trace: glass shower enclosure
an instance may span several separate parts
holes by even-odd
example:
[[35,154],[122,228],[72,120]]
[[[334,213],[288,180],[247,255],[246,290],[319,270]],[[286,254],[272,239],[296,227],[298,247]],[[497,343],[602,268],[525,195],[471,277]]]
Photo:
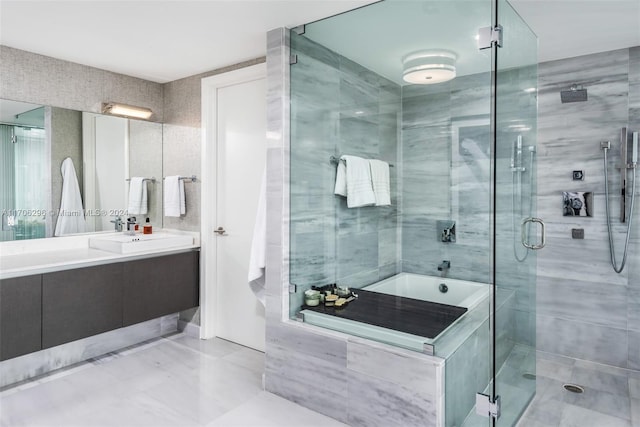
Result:
[[48,168],[47,161],[48,157],[45,127],[45,114],[43,106],[7,101],[1,101],[0,106],[0,209],[2,217],[2,224],[0,230],[0,241],[32,239],[45,237],[46,231],[45,220],[48,209],[47,193],[42,185],[48,178],[45,172]]
[[[421,1],[386,0],[291,30],[290,282],[296,285],[290,296],[289,315],[293,319],[345,333],[428,354],[445,359],[445,393],[444,422],[445,426],[514,425],[535,393],[535,310],[536,248],[542,244],[535,203],[536,186],[537,38],[506,1],[475,0]],[[500,417],[488,415],[500,400]]]

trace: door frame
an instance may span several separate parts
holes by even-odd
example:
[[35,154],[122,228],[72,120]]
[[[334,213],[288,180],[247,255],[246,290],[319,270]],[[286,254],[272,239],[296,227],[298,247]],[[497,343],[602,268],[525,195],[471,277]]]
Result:
[[217,93],[219,89],[230,86],[266,78],[266,62],[254,65],[201,79],[201,113],[202,122],[201,173],[202,177],[201,190],[201,229],[200,296],[200,339],[208,339],[216,336],[216,324],[215,313],[217,288],[216,273],[216,262],[217,258],[216,239],[213,231],[217,226],[217,148],[218,144],[217,135]]

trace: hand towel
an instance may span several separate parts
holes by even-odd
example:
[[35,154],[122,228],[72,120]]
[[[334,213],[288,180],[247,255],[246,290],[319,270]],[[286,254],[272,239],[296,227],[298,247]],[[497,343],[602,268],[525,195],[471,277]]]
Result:
[[266,226],[266,170],[263,174],[259,196],[256,217],[253,234],[250,257],[248,276],[249,285],[258,300],[265,306],[265,283],[267,227]]
[[55,236],[59,236],[76,233],[82,233],[86,231],[86,223],[83,208],[82,200],[79,188],[76,172],[71,158],[68,157],[62,162],[61,171],[63,179],[61,201],[60,208],[54,233]]
[[346,166],[343,160],[338,160],[336,175],[336,179],[334,191],[334,194],[342,196],[347,198]]
[[368,160],[359,157],[347,155],[343,155],[340,159],[345,161],[347,193],[347,207],[352,208],[373,205],[377,202],[373,191],[371,175],[371,171]]
[[379,160],[373,159],[369,161],[371,172],[373,191],[376,199],[375,206],[386,206],[391,205],[390,194],[390,184],[389,163]]
[[184,181],[178,176],[167,176],[164,180],[164,215],[171,217],[179,217],[186,213],[186,208],[184,186]]
[[134,215],[139,214],[143,215],[148,212],[147,191],[147,187],[146,182],[143,177],[133,177],[130,179],[129,194],[129,202],[127,211],[128,215]]

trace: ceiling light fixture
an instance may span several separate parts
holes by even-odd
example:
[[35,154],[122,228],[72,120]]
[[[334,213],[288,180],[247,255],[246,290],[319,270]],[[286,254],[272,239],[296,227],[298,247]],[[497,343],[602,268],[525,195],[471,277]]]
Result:
[[414,52],[408,55],[403,58],[403,80],[408,83],[415,84],[435,84],[451,80],[456,77],[456,69],[455,65],[457,57],[455,53],[443,50],[424,50],[422,51]]
[[153,113],[151,109],[143,107],[132,106],[124,104],[110,102],[102,103],[102,113],[107,114],[125,117],[143,119],[149,119]]

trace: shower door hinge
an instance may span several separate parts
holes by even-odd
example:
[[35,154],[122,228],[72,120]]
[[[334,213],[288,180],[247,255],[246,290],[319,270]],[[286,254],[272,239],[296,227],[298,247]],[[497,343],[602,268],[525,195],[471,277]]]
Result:
[[483,27],[479,28],[478,33],[478,46],[479,50],[488,49],[495,45],[498,47],[503,47],[503,27],[500,25],[493,27]]
[[493,402],[490,396],[482,393],[476,393],[476,413],[481,416],[491,418],[498,419],[500,416],[500,396],[496,396],[495,400]]
[[298,35],[302,35],[304,34],[306,30],[306,26],[303,24],[298,26],[297,26],[293,28],[293,32],[294,30]]
[[290,284],[289,287],[289,293],[292,294],[296,293],[297,291],[297,285],[295,284]]
[[294,54],[293,53],[290,57],[289,61],[290,65],[292,65],[297,64],[298,60],[298,56]]

